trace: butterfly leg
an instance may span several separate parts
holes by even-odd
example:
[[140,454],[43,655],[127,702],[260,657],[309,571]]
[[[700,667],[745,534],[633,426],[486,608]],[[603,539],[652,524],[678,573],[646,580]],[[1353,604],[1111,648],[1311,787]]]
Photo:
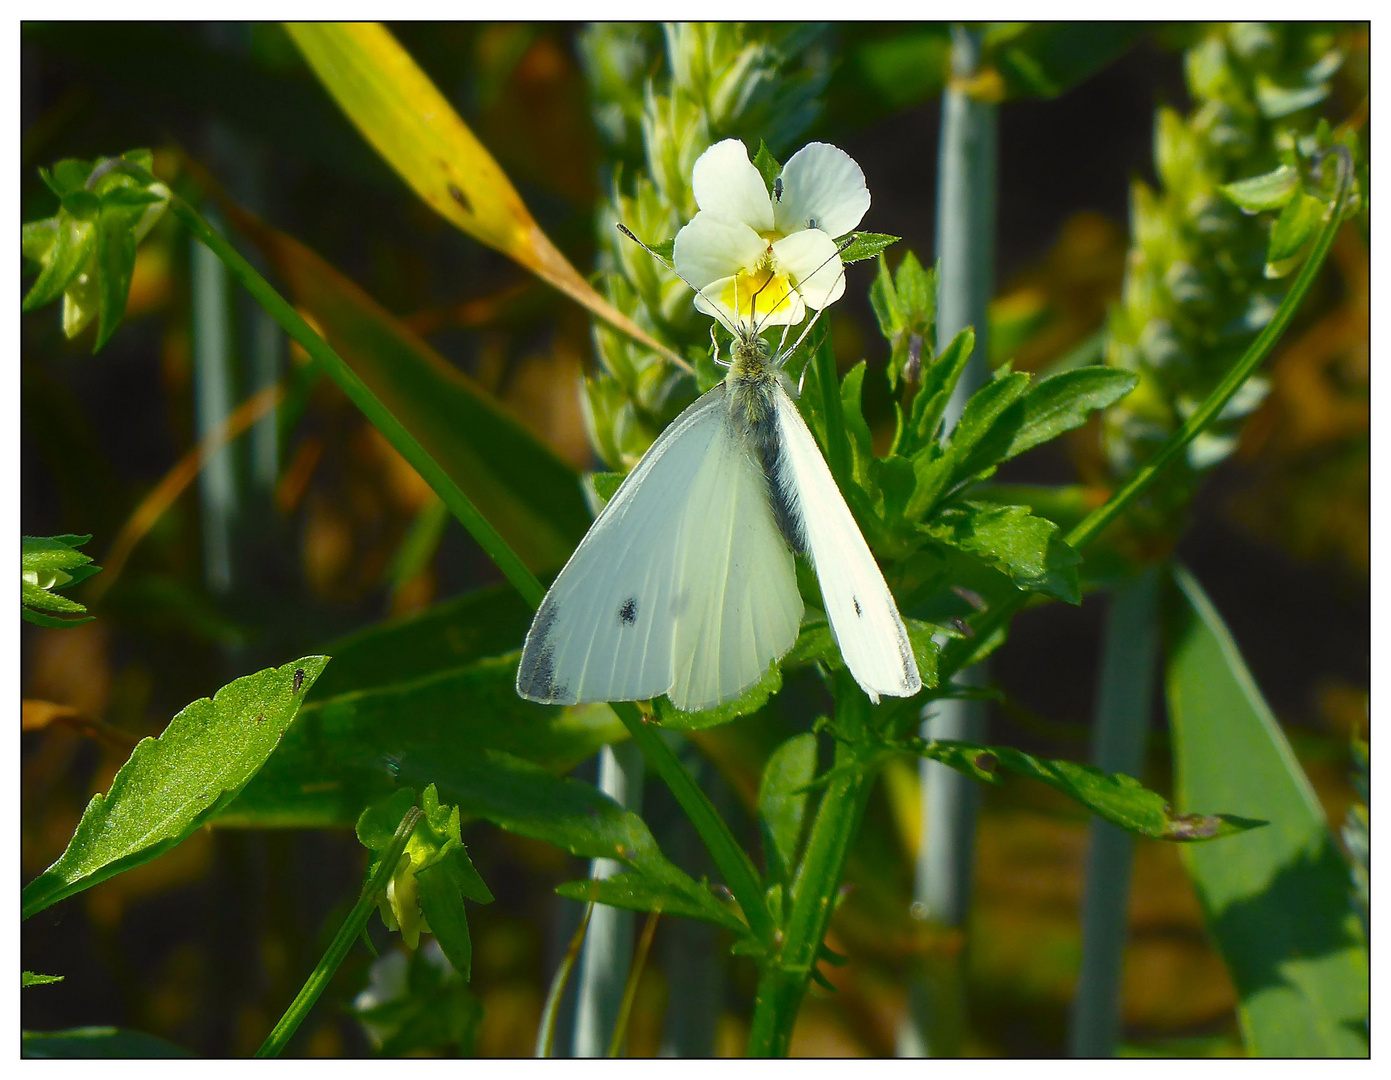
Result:
[[720,355],[720,351],[716,334],[716,329],[713,323],[710,328],[711,348],[712,358],[715,364],[728,368],[731,362],[722,359]]

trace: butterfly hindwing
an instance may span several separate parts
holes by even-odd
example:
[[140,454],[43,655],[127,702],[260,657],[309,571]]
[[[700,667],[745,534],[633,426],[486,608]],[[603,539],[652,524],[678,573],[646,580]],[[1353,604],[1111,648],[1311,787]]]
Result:
[[667,692],[676,707],[693,712],[727,701],[751,687],[794,642],[802,613],[791,553],[779,533],[767,496],[763,474],[729,417],[725,388],[721,385],[700,398],[670,425],[616,492],[551,587],[528,634],[516,683],[521,696],[546,703],[642,700]]
[[776,395],[779,430],[781,438],[780,480],[785,491],[796,493],[807,554],[816,571],[831,628],[849,671],[875,703],[880,695],[907,697],[920,691],[922,683],[903,622],[881,572],[794,401],[779,384]]

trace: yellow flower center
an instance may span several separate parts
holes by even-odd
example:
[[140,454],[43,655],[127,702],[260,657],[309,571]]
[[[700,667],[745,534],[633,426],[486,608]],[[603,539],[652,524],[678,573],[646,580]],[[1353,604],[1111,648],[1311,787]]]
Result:
[[736,312],[738,321],[759,322],[774,312],[787,312],[794,309],[793,289],[787,273],[776,270],[770,257],[764,257],[753,270],[741,271],[727,284],[719,298],[722,305]]

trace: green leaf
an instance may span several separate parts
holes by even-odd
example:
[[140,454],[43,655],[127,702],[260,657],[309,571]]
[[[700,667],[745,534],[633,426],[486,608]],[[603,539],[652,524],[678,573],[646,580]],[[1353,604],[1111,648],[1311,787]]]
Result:
[[757,809],[768,879],[772,882],[787,885],[791,882],[802,832],[808,798],[807,787],[814,778],[817,761],[817,740],[815,734],[804,732],[790,738],[775,749],[765,765],[758,792]]
[[38,974],[27,971],[22,972],[22,988],[37,985],[46,985],[61,982],[66,978],[60,975],[52,975]]
[[218,819],[219,824],[261,827],[352,827],[363,807],[388,796],[398,787],[397,766],[403,757],[448,759],[475,756],[486,749],[504,750],[555,772],[567,772],[606,743],[623,740],[627,731],[606,706],[547,707],[521,700],[515,693],[516,645],[529,627],[533,612],[509,587],[497,586],[438,604],[415,616],[375,626],[333,644],[325,650],[337,658],[307,698],[299,718],[260,773]]
[[1281,165],[1272,171],[1261,175],[1221,185],[1220,190],[1233,203],[1249,213],[1283,208],[1294,196],[1300,185],[1300,176],[1298,170],[1288,165]]
[[756,683],[737,698],[708,710],[688,713],[675,707],[665,695],[654,700],[655,715],[663,727],[679,730],[699,730],[725,724],[738,718],[759,711],[781,688],[783,682],[779,663],[775,660]]
[[75,215],[63,210],[56,217],[25,224],[22,245],[25,255],[40,261],[42,270],[22,302],[22,312],[32,312],[58,299],[93,256],[96,232],[94,218]]
[[1184,859],[1213,935],[1232,975],[1239,996],[1241,1025],[1248,1052],[1260,1056],[1299,1057],[1365,1056],[1368,1051],[1368,956],[1357,934],[1357,917],[1350,900],[1347,870],[1318,799],[1282,731],[1255,684],[1227,628],[1197,582],[1186,570],[1178,569],[1178,605],[1168,641],[1166,680],[1179,807],[1217,805],[1270,821],[1271,826],[1215,847],[1185,850]]
[[783,167],[772,154],[764,141],[760,140],[759,148],[753,159],[753,164],[758,170],[763,179],[770,198],[776,197],[775,185],[782,172]]
[[837,246],[845,242],[846,238],[853,237],[853,241],[840,252],[841,261],[846,265],[878,256],[891,245],[900,241],[901,237],[883,234],[864,232],[855,232],[835,239]]
[[287,665],[237,679],[209,698],[193,702],[174,717],[159,739],[142,739],[115,777],[107,795],[93,795],[66,850],[53,865],[23,888],[21,899],[23,918],[134,866],[146,863],[184,840],[235,796],[266,760],[293,719],[301,702],[329,658],[313,655]]
[[937,515],[925,530],[934,538],[977,556],[1009,575],[1016,586],[1026,590],[1043,592],[1071,603],[1080,603],[1076,566],[1080,557],[1060,538],[1056,523],[1031,514],[1027,507],[987,503],[967,502],[948,508]]
[[1100,365],[1092,365],[1066,371],[1042,380],[1031,386],[1019,404],[1019,421],[1000,461],[1006,460],[1084,424],[1092,412],[1108,407],[1134,390],[1138,378],[1131,373]]
[[556,888],[557,894],[565,898],[585,902],[596,902],[627,910],[664,913],[705,921],[740,934],[746,934],[748,928],[730,907],[716,897],[707,886],[692,882],[692,888],[682,888],[672,884],[655,880],[636,872],[627,872],[604,878],[592,878],[564,883]]
[[[913,741],[918,755],[938,761],[982,782],[999,783],[1001,770],[1041,781],[1073,799],[1107,821],[1125,830],[1151,839],[1184,842],[1205,841],[1231,836],[1266,825],[1264,821],[1223,814],[1174,813],[1162,796],[1124,774],[1107,774],[1092,766],[1068,761],[1043,759],[1009,747],[987,747],[945,740]],[[1214,848],[1219,858],[1231,845]]]
[[1266,277],[1282,277],[1294,267],[1298,255],[1304,250],[1323,223],[1329,208],[1322,200],[1301,191],[1285,206],[1272,227],[1267,254]]
[[638,873],[648,887],[663,886],[704,907],[708,891],[665,858],[640,815],[623,808],[591,785],[574,779],[559,778],[519,758],[494,750],[469,757],[444,760],[409,757],[401,761],[399,774],[404,783],[436,783],[443,799],[457,803],[461,814],[487,819],[504,830],[546,842],[580,857],[613,859]]
[[194,1056],[182,1048],[159,1037],[142,1032],[112,1027],[87,1027],[48,1032],[21,1031],[21,1057],[39,1059],[95,1059],[185,1058]]

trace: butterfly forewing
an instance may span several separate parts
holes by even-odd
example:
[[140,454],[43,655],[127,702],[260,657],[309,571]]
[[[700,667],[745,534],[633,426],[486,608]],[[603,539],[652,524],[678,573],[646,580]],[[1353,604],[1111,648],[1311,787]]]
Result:
[[827,464],[791,397],[779,384],[776,397],[782,451],[779,466],[784,490],[795,491],[801,515],[807,552],[817,574],[832,631],[852,676],[875,702],[880,695],[907,697],[920,691],[922,683],[903,622],[881,572],[835,482]]
[[779,533],[766,494],[764,475],[729,416],[724,386],[718,386],[692,405],[665,431],[617,491],[548,592],[527,638],[518,675],[518,693],[529,699],[549,703],[644,700],[666,692],[678,708],[690,711],[712,707],[747,690],[794,643],[802,611],[791,554]]

